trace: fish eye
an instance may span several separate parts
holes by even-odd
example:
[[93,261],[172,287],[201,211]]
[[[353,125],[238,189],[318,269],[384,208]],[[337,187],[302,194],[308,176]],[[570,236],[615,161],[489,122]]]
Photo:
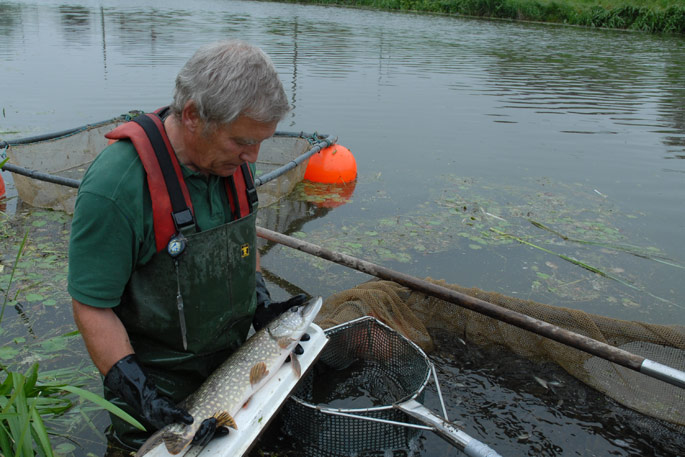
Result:
[[290,308],[290,311],[293,312],[297,312],[299,310],[299,306],[294,306]]

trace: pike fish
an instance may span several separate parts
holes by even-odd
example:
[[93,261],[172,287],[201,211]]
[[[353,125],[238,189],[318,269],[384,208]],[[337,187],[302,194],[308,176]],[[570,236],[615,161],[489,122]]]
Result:
[[255,392],[261,388],[279,369],[290,355],[290,362],[298,377],[301,375],[301,368],[293,351],[321,308],[321,298],[315,298],[301,306],[291,308],[252,336],[208,377],[198,390],[189,396],[179,405],[188,411],[194,417],[194,422],[189,425],[178,423],[170,424],[153,434],[142,446],[135,455],[143,456],[163,442],[171,454],[178,454],[188,446],[204,419],[215,417],[219,425],[237,429],[234,417]]

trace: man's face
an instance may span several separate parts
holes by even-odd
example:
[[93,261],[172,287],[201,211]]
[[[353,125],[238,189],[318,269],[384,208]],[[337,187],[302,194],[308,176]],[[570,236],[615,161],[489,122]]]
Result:
[[272,136],[276,130],[277,122],[263,123],[245,116],[241,116],[229,124],[207,129],[199,128],[192,135],[187,151],[188,167],[205,174],[211,174],[225,177],[230,176],[245,162],[256,162],[261,143]]

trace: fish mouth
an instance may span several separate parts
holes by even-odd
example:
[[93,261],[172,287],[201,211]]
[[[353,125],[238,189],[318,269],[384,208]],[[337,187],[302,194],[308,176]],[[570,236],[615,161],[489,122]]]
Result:
[[320,310],[322,306],[322,297],[321,296],[310,299],[309,301],[302,305],[301,310],[302,316],[307,322],[311,323],[316,315]]
[[289,339],[299,339],[308,329],[322,306],[323,301],[321,297],[316,297],[300,305],[293,306],[271,322],[267,328],[271,338],[278,339],[286,337]]

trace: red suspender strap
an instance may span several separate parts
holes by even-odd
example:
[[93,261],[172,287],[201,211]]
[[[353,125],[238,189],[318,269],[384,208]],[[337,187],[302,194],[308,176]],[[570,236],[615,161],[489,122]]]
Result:
[[[125,123],[105,135],[108,139],[130,139],[136,150],[146,171],[148,187],[151,195],[156,246],[157,252],[166,249],[168,242],[178,231],[177,223],[179,219],[178,215],[180,211],[173,207],[185,204],[186,209],[190,211],[189,215],[182,211],[183,220],[193,223],[192,210],[192,203],[182,175],[181,169],[163,126],[161,119],[156,114],[145,114],[133,121]],[[169,189],[170,183],[165,178],[152,142],[166,146],[167,155],[173,168],[173,172],[167,170],[167,173],[175,173],[180,189]],[[171,194],[180,195],[173,206]],[[150,138],[151,131],[157,130],[158,134]]]
[[253,211],[253,205],[256,201],[257,196],[251,171],[248,163],[243,163],[240,168],[235,171],[233,175],[225,179],[225,185],[232,211],[234,220],[247,216]]

